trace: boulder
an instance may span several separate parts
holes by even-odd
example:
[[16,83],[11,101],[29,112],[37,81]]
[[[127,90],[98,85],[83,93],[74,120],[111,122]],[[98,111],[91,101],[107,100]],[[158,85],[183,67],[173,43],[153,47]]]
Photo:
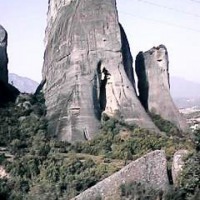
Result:
[[81,194],[71,200],[86,200],[84,199],[91,200],[97,199],[108,200],[120,200],[120,187],[122,184],[135,182],[136,183],[140,183],[145,186],[156,190],[167,191],[169,188],[169,182],[167,172],[167,162],[164,150],[158,150],[151,152],[144,156],[132,162],[120,170],[109,177],[98,183],[94,186],[81,193]]
[[186,133],[189,129],[185,119],[179,112],[177,108],[174,103],[170,94],[169,73],[169,62],[167,48],[163,45],[157,46],[159,47],[154,47],[148,51],[139,53],[136,58],[136,71],[138,78],[138,82],[139,98],[142,104],[146,111],[151,113],[160,115],[163,119],[167,120],[176,125],[178,129]]
[[178,150],[174,155],[173,159],[172,168],[172,179],[175,186],[178,186],[178,178],[182,170],[185,163],[184,161],[184,157],[185,159],[187,155],[188,156],[189,153],[188,150]]
[[47,109],[47,115],[49,119],[49,131],[62,140],[74,141],[79,140],[89,140],[95,136],[99,127],[102,113],[121,119],[129,123],[136,124],[141,127],[157,131],[159,131],[145,112],[138,99],[135,91],[135,87],[132,64],[132,58],[126,36],[123,28],[119,24],[115,0],[78,0],[70,0],[66,1],[62,0],[50,0],[49,3],[48,19],[45,39],[46,43],[43,70],[43,80],[46,80],[44,91]]

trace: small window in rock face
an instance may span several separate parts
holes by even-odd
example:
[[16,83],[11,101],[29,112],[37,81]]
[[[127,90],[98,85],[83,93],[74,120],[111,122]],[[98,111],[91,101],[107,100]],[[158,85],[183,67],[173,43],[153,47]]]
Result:
[[161,59],[156,60],[159,62],[160,62],[163,60]]

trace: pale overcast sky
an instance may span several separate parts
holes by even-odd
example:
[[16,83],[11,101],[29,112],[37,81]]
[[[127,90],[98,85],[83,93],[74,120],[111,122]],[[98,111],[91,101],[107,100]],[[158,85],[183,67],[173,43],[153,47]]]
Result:
[[[145,51],[160,44],[164,44],[168,48],[170,63],[170,75],[182,77],[189,80],[194,80],[200,83],[200,0],[117,0],[120,21],[126,31],[134,59],[139,51]],[[9,36],[9,44],[8,48],[9,58],[9,71],[19,75],[28,77],[40,82],[42,65],[43,61],[44,47],[43,41],[46,24],[47,0],[0,0],[0,23],[7,29]]]

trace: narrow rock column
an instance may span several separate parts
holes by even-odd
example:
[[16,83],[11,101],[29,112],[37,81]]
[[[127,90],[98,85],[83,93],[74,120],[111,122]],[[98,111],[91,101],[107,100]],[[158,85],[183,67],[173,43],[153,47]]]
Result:
[[0,106],[4,105],[10,101],[15,101],[16,97],[18,96],[19,92],[16,88],[8,83],[8,65],[7,46],[7,41],[8,35],[5,29],[0,24]]
[[177,186],[178,188],[178,180],[180,173],[181,175],[181,171],[182,171],[185,164],[184,159],[185,158],[189,155],[189,151],[187,150],[178,150],[174,155],[172,165],[172,176],[173,182],[176,188]]
[[7,66],[8,62],[7,51],[7,33],[5,29],[0,25],[0,81],[2,81],[7,84],[8,82],[8,71]]
[[142,104],[146,111],[156,114],[160,115],[162,118],[171,122],[184,132],[188,132],[188,126],[185,119],[179,112],[174,103],[170,94],[169,75],[169,66],[168,53],[166,48],[163,44],[157,47],[154,47],[148,51],[139,53],[136,58],[136,72],[138,77],[138,81],[139,97]]

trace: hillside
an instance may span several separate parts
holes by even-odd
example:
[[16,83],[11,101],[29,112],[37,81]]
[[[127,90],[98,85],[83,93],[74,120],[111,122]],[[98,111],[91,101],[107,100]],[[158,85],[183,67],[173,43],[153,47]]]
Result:
[[[56,199],[61,200],[66,199],[70,199],[100,181],[104,179],[133,161],[149,152],[162,149],[166,152],[169,167],[171,164],[173,154],[179,149],[183,148],[193,152],[187,160],[184,172],[184,176],[180,177],[180,187],[174,191],[173,189],[168,193],[164,195],[166,200],[177,199],[189,199],[196,194],[195,192],[198,188],[200,171],[199,166],[195,164],[199,161],[199,136],[194,150],[194,143],[186,137],[180,137],[180,133],[176,131],[170,123],[163,120],[157,116],[153,118],[156,124],[162,126],[166,132],[167,136],[162,136],[133,126],[129,126],[122,121],[107,118],[103,124],[99,135],[91,141],[81,142],[71,144],[67,142],[58,141],[47,133],[47,122],[45,116],[46,111],[45,108],[43,94],[36,97],[32,95],[21,95],[18,99],[16,104],[11,104],[5,108],[1,108],[1,127],[0,132],[1,150],[1,164],[4,167],[8,176],[0,180],[0,199],[21,199],[39,199],[43,200],[52,199]],[[131,199],[131,195],[141,195],[144,197],[152,194],[151,200],[155,200],[158,191],[153,192],[146,187],[145,193],[140,194],[141,187],[131,183],[130,188],[136,188],[131,193],[128,185],[124,186],[122,200],[125,198]]]

